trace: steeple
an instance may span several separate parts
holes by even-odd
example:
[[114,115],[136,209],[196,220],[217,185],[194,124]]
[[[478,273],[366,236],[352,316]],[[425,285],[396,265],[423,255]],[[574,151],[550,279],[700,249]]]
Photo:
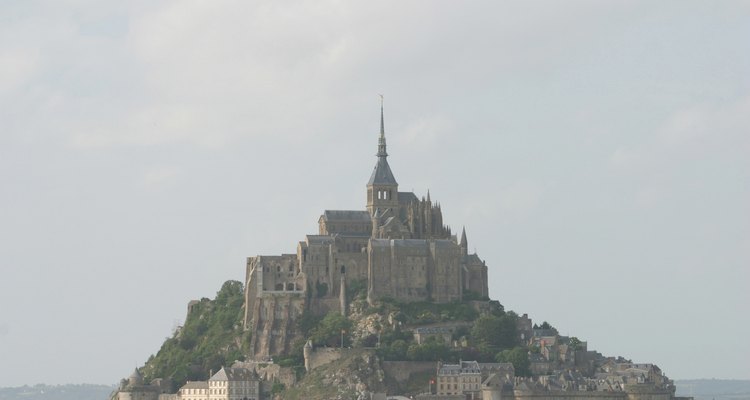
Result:
[[398,185],[388,163],[387,158],[386,144],[384,124],[383,98],[381,94],[381,109],[380,130],[378,142],[377,162],[370,178],[367,184],[368,191],[367,200],[367,207],[370,214],[374,216],[377,209],[381,209],[381,212],[387,209],[394,209],[398,207]]
[[378,160],[368,183],[368,186],[377,185],[390,185],[397,186],[397,183],[389,166],[387,160],[386,141],[384,129],[383,102],[383,98],[381,94],[381,110],[380,133],[378,141],[378,152],[377,154]]
[[377,155],[379,158],[388,156],[386,149],[386,142],[384,128],[384,124],[383,101],[383,97],[384,96],[380,95],[381,99],[381,112],[380,131],[380,135],[378,145],[378,151]]
[[460,247],[463,255],[467,255],[468,253],[468,244],[465,229],[465,227],[463,227],[460,240]]

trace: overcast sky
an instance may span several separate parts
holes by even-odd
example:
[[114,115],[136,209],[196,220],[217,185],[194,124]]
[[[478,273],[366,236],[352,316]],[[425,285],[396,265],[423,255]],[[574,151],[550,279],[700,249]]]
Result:
[[213,296],[226,279],[244,279],[245,256],[294,252],[304,234],[317,232],[316,222],[323,209],[365,209],[365,186],[376,160],[380,92],[385,95],[385,119],[390,164],[402,191],[427,192],[442,205],[444,221],[456,231],[465,225],[470,245],[489,265],[490,295],[511,309],[589,342],[589,349],[659,365],[671,378],[748,378],[749,340],[750,214],[750,3],[738,1],[627,1],[451,2],[429,1],[311,2],[6,0],[0,4],[0,386],[45,383],[115,383],[145,361],[184,318],[188,300]]

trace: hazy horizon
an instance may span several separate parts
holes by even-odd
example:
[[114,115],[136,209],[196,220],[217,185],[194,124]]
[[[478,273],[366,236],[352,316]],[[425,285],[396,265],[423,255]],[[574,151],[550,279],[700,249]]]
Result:
[[750,3],[685,1],[460,2],[426,1],[352,4],[341,2],[152,1],[8,1],[0,5],[0,329],[1,388],[32,382],[116,383],[146,361],[184,318],[189,300],[213,296],[226,279],[243,280],[248,255],[291,253],[305,234],[317,232],[317,219],[324,209],[365,209],[365,185],[375,163],[381,92],[385,97],[385,123],[390,165],[401,189],[441,202],[445,222],[458,232],[465,225],[470,246],[488,264],[490,298],[588,342],[589,349],[659,365],[671,379],[711,376],[749,380],[750,343],[726,335],[749,330],[750,234]]

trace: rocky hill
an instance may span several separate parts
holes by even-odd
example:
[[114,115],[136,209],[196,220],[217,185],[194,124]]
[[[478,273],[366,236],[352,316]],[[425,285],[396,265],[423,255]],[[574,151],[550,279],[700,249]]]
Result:
[[[546,322],[532,328],[531,320],[506,309],[499,303],[469,292],[463,301],[448,303],[417,302],[403,303],[386,297],[374,305],[367,303],[364,287],[355,290],[348,292],[349,314],[343,317],[338,311],[319,316],[306,311],[294,328],[303,339],[296,341],[289,352],[264,360],[254,360],[256,369],[271,364],[286,371],[275,371],[266,389],[285,398],[293,399],[305,392],[305,398],[349,398],[365,391],[412,394],[425,391],[425,383],[434,376],[436,361],[455,363],[461,360],[513,363],[516,376],[532,376],[536,358],[546,351],[545,368],[562,367],[578,370],[585,375],[592,375],[595,364],[584,343],[577,339],[559,336],[554,328]],[[236,281],[227,281],[212,300],[206,298],[192,302],[185,322],[140,369],[146,382],[159,378],[169,378],[175,391],[187,381],[206,380],[212,371],[249,359],[248,345],[252,340],[250,331],[242,329],[243,301],[243,285]],[[531,339],[535,335],[555,336],[560,347],[552,347]],[[409,375],[392,372],[407,367],[420,366]],[[308,355],[307,370],[304,355],[306,342],[316,350]],[[578,362],[570,358],[578,354]]]

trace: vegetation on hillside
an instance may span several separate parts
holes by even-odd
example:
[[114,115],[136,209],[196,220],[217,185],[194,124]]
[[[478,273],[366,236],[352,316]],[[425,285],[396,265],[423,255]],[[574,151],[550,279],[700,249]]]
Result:
[[[297,320],[297,331],[302,335],[292,344],[290,353],[276,356],[274,362],[283,367],[292,367],[300,376],[304,374],[303,346],[308,339],[316,346],[340,347],[373,347],[380,359],[396,361],[432,361],[457,362],[461,359],[485,362],[512,362],[519,376],[530,374],[528,348],[520,342],[516,326],[518,317],[514,312],[505,310],[497,300],[477,304],[475,299],[446,303],[418,302],[406,303],[384,298],[375,306],[368,306],[366,299],[366,287],[362,284],[353,284],[347,296],[360,313],[348,318],[335,311],[321,316],[306,312]],[[226,281],[212,300],[205,298],[193,306],[183,327],[166,340],[156,355],[151,356],[142,370],[146,381],[156,378],[171,378],[176,390],[188,380],[207,380],[210,372],[232,364],[236,360],[243,360],[249,349],[251,332],[243,332],[242,326],[244,291],[242,283],[235,281]],[[453,333],[449,341],[436,336],[417,344],[410,329],[436,323],[454,325]],[[379,314],[380,324],[378,333],[363,337],[353,337],[358,317]],[[276,385],[276,392],[291,393],[294,389]],[[543,327],[554,329],[546,321]]]
[[[528,358],[517,333],[517,315],[511,311],[507,312],[499,302],[489,302],[489,309],[482,316],[469,302],[457,302],[442,304],[424,302],[402,303],[386,299],[378,309],[379,312],[391,313],[398,324],[392,327],[385,327],[379,338],[378,355],[385,360],[402,361],[432,361],[457,362],[461,359],[466,360],[476,360],[482,362],[495,362],[503,353],[516,348],[524,349],[524,352],[516,351],[508,361],[519,367],[524,375],[528,367],[524,368],[524,363],[528,363]],[[438,322],[454,322],[460,326],[454,331],[450,343],[439,337],[431,337],[419,345],[413,339],[413,334],[405,329],[405,325],[415,326]],[[461,342],[461,346],[453,346],[453,341]],[[522,352],[525,357],[519,357]]]
[[182,328],[164,342],[157,354],[150,357],[143,369],[144,377],[147,382],[155,378],[171,378],[177,389],[188,380],[207,380],[210,371],[216,371],[225,365],[229,365],[236,360],[244,360],[243,347],[250,343],[249,333],[243,333],[242,324],[244,293],[243,283],[236,281],[226,281],[218,292],[214,300],[204,298],[192,308]]

